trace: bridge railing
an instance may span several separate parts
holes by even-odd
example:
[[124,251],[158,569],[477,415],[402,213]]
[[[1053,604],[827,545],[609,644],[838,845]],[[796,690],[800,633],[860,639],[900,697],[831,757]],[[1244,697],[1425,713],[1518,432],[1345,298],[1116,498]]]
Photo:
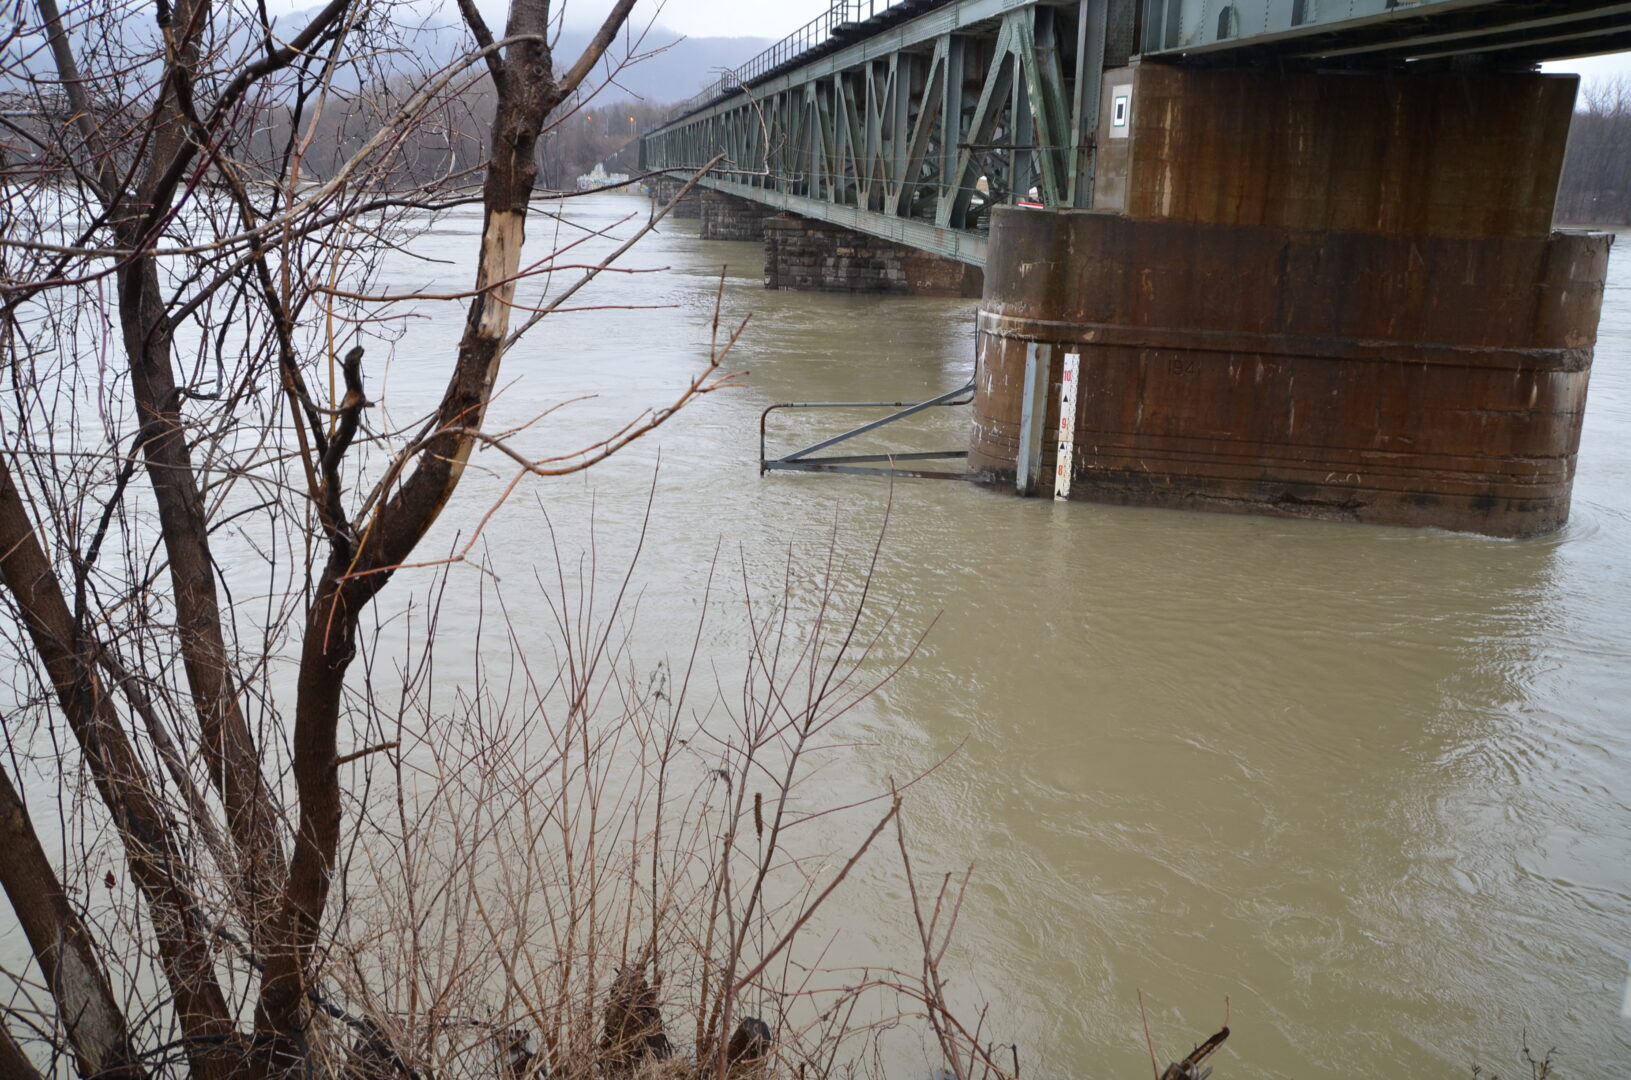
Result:
[[715,100],[832,40],[839,28],[865,21],[908,0],[835,0],[827,11],[736,69],[728,71],[698,94],[676,106],[646,130],[654,130]]

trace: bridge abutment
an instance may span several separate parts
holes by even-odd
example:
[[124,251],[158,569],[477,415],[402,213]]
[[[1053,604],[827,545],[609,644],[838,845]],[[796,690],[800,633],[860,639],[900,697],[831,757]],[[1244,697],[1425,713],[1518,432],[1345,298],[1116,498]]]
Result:
[[1573,79],[1545,76],[1272,75],[1147,66],[1106,73],[1094,210],[999,209],[993,216],[979,326],[980,357],[970,469],[1042,496],[1056,491],[1060,389],[1067,353],[1079,358],[1067,474],[1072,499],[1451,528],[1510,537],[1548,532],[1566,521],[1610,238],[1551,233],[1552,210],[1574,91]]
[[765,285],[767,289],[877,293],[902,295],[976,298],[982,294],[983,275],[977,267],[820,220],[785,213],[764,220],[765,256]]

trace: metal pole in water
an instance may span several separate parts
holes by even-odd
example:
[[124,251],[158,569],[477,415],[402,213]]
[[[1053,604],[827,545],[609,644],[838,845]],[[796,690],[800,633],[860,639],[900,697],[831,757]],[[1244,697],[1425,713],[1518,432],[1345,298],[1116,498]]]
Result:
[[1051,365],[1052,345],[1029,342],[1026,346],[1026,366],[1016,476],[1016,491],[1023,496],[1036,495],[1041,486],[1042,454],[1047,407],[1046,395]]
[[1068,499],[1070,490],[1073,466],[1075,416],[1079,377],[1080,353],[1065,353],[1059,399],[1059,419],[1055,475],[1054,498],[1059,501]]

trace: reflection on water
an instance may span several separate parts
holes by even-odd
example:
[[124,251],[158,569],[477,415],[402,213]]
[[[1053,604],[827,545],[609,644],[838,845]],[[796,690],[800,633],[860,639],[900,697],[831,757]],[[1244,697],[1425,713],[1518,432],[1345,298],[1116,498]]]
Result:
[[[1631,670],[1631,262],[1621,253],[1605,313],[1570,528],[1556,538],[1518,543],[1439,533],[1030,501],[955,483],[755,474],[758,412],[774,400],[923,398],[961,384],[973,362],[970,303],[764,292],[757,245],[700,242],[692,222],[675,222],[636,248],[631,265],[664,270],[597,282],[591,300],[619,310],[558,315],[510,356],[493,425],[521,423],[552,402],[592,394],[519,439],[530,452],[570,449],[673,397],[705,357],[721,265],[725,314],[753,318],[728,366],[750,371],[744,388],[707,398],[606,467],[533,488],[573,544],[594,535],[602,567],[626,560],[661,459],[643,569],[640,637],[652,658],[688,634],[716,543],[756,588],[774,590],[787,557],[820,558],[836,525],[843,550],[863,554],[889,510],[877,590],[909,629],[938,620],[911,667],[853,721],[864,747],[821,783],[836,797],[873,790],[958,752],[916,791],[912,822],[935,871],[978,866],[954,964],[960,1000],[990,999],[990,1038],[1019,1044],[1029,1075],[1131,1076],[1147,1065],[1136,992],[1143,990],[1164,1062],[1221,1021],[1227,996],[1236,1033],[1219,1059],[1219,1077],[1459,1076],[1474,1059],[1511,1073],[1525,1029],[1538,1049],[1555,1044],[1570,1075],[1607,1075],[1631,1063],[1631,1024],[1617,1018],[1631,933],[1631,738],[1624,711]],[[398,342],[379,397],[399,422],[432,402],[463,320],[438,311]],[[900,884],[882,863],[860,875],[843,919],[879,958],[909,963],[911,932],[895,918]],[[487,552],[499,576],[528,577],[539,553],[536,511],[512,507],[488,529]],[[489,504],[510,474],[479,459],[434,550]],[[466,277],[477,224],[454,217],[416,248]],[[963,443],[967,416],[946,409],[899,438],[918,450]],[[643,203],[606,196],[573,203],[576,223],[608,228]],[[392,288],[429,284],[443,268],[401,258],[388,271]],[[523,618],[522,640],[549,656],[547,618]],[[442,640],[477,601],[450,589]],[[838,419],[798,416],[772,435],[791,440]],[[715,624],[706,645],[729,650],[740,632]]]

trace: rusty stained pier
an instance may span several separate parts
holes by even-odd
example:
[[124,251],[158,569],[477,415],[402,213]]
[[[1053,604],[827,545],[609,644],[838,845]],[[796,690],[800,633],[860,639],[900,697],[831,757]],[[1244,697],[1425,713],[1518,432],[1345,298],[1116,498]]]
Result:
[[1566,521],[1610,242],[1606,235],[1554,233],[1550,225],[1577,80],[1533,73],[1532,62],[1626,39],[1631,4],[1356,0],[1344,5],[1103,0],[1056,3],[917,0],[891,15],[871,38],[840,34],[803,67],[786,61],[744,89],[698,105],[646,143],[655,165],[679,166],[723,151],[758,164],[703,181],[729,195],[984,266],[969,475],[1027,493],[1107,502],[1438,527],[1512,537],[1545,533]]
[[[1102,156],[1096,211],[996,212],[979,319],[979,365],[970,469],[988,479],[1053,490],[1034,474],[1056,472],[1057,403],[1066,354],[1079,356],[1069,497],[1099,501],[1439,527],[1513,537],[1548,532],[1566,521],[1610,237],[1551,232],[1551,213],[1574,88],[1572,77],[1249,74],[1150,65],[1108,76],[1131,102],[1128,139]],[[1028,391],[1051,403],[1044,421],[1024,430],[1022,406]],[[1023,445],[1034,447],[1032,476],[1015,476]],[[1048,360],[1030,367],[1047,386],[1026,386],[1027,354]]]

